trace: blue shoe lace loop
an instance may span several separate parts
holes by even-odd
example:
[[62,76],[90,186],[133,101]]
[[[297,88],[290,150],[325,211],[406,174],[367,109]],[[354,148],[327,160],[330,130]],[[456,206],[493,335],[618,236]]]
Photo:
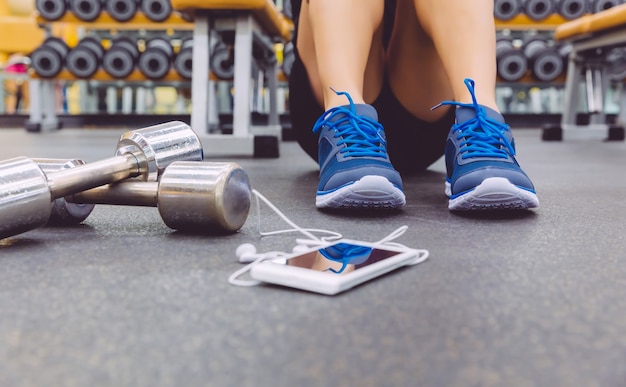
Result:
[[356,114],[356,108],[350,95],[346,92],[340,92],[333,90],[338,95],[342,95],[346,96],[349,102],[349,108],[344,106],[335,107],[330,109],[317,120],[313,128],[313,132],[316,133],[320,131],[322,127],[326,126],[335,131],[334,138],[341,138],[337,143],[338,146],[345,145],[340,151],[346,157],[356,157],[361,156],[387,158],[386,147],[386,141],[383,126],[378,122],[366,116],[361,116]]
[[444,101],[432,109],[445,105],[451,105],[459,107],[473,108],[476,113],[476,117],[459,124],[454,124],[452,128],[453,132],[457,134],[457,139],[459,140],[460,152],[462,159],[477,157],[504,158],[508,158],[515,155],[515,149],[505,134],[510,130],[509,125],[500,122],[488,117],[485,108],[478,104],[475,94],[474,81],[470,79],[465,79],[464,82],[470,92],[472,99],[472,104],[461,103],[454,101]]

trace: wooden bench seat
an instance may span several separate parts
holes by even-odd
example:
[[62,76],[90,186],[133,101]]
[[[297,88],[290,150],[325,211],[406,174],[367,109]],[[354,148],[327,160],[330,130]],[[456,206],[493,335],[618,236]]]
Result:
[[45,35],[44,31],[39,27],[33,17],[7,16],[2,16],[0,19],[0,52],[28,54],[44,41]]
[[554,38],[557,41],[577,40],[592,36],[596,33],[603,33],[611,30],[615,28],[623,28],[626,24],[626,4],[622,4],[598,13],[585,15],[579,18],[560,25],[555,29]]
[[[543,140],[561,140],[566,133],[579,137],[586,137],[593,138],[601,136],[606,139],[613,140],[624,140],[624,128],[619,124],[611,124],[606,122],[605,104],[605,96],[610,86],[609,71],[611,64],[609,58],[615,49],[626,47],[626,4],[622,4],[603,11],[564,23],[555,29],[554,38],[556,43],[571,48],[568,57],[568,64],[564,95],[564,106],[560,126],[544,127]],[[588,125],[577,125],[577,118],[581,86],[584,82],[585,89],[585,103],[590,117]],[[621,104],[620,121],[626,112],[626,98]]]
[[229,12],[246,11],[251,12],[259,23],[266,29],[267,33],[286,41],[290,39],[292,31],[292,24],[290,20],[282,14],[271,0],[171,0],[173,8],[183,12],[193,12],[200,10]]
[[[191,126],[200,134],[209,138],[205,142],[205,154],[242,154],[269,157],[278,157],[278,145],[282,130],[277,112],[277,86],[278,80],[275,47],[275,43],[284,43],[291,39],[292,23],[285,17],[271,0],[170,0],[173,8],[189,15],[194,22],[193,39],[192,103]],[[208,134],[210,110],[214,104],[209,100],[215,97],[214,85],[209,80],[207,71],[211,59],[210,40],[214,34],[222,36],[232,36],[234,31],[233,128],[232,135]],[[252,95],[259,94],[259,90],[267,85],[269,100],[269,117],[267,125],[253,127],[251,118],[252,112],[250,100]],[[260,67],[263,72],[263,77],[256,76],[252,79],[252,62],[259,64],[259,60],[253,53],[263,52]],[[263,144],[270,149],[258,149],[258,144]],[[259,85],[259,79],[266,80],[267,84]]]

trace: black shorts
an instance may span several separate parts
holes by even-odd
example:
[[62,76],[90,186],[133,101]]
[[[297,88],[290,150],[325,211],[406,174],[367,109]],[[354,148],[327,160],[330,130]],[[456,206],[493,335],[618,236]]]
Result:
[[[452,109],[442,118],[435,122],[427,122],[414,116],[403,107],[394,95],[388,82],[384,82],[381,92],[377,98],[372,104],[378,112],[380,122],[385,129],[388,153],[394,167],[400,172],[416,172],[426,169],[443,155],[446,139],[451,126],[454,122],[454,110]],[[301,61],[297,57],[291,72],[289,82],[289,106],[292,128],[299,144],[313,159],[317,161],[318,143],[318,134],[312,132],[313,125],[324,112],[323,107],[318,104],[314,96],[304,67]]]

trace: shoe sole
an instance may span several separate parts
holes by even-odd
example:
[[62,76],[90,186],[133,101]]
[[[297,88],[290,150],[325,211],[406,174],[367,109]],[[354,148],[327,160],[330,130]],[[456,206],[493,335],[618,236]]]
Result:
[[[499,177],[494,177],[486,179],[474,189],[458,197],[449,200],[449,210],[456,211],[495,210],[511,210],[535,208],[539,206],[539,201],[536,194],[527,190],[518,187],[511,183],[508,179]],[[451,193],[450,184],[446,181],[446,193],[449,197]]]
[[351,184],[326,194],[318,194],[316,197],[316,206],[319,208],[397,208],[401,207],[407,202],[403,192],[392,184],[385,177],[379,176],[364,176],[359,180]]

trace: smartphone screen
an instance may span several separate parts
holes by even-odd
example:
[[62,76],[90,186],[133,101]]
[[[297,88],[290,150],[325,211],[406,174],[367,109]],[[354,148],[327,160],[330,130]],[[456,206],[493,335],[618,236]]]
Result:
[[288,259],[287,264],[293,266],[300,267],[322,272],[327,272],[334,275],[339,275],[351,272],[360,268],[399,254],[398,252],[341,242],[327,247]]

